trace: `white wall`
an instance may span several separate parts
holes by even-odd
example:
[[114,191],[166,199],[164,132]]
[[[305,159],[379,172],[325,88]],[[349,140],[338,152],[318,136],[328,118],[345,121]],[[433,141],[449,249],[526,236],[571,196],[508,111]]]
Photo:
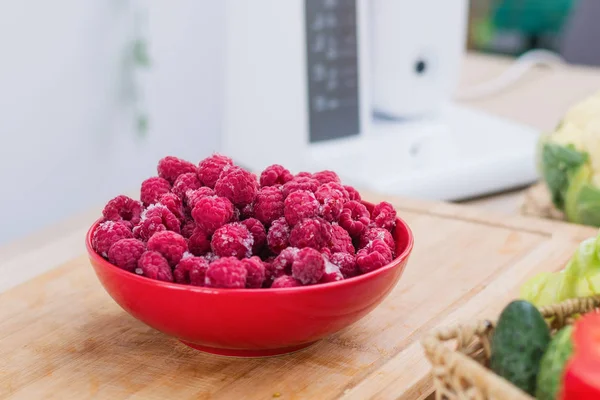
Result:
[[221,54],[224,6],[219,0],[147,0],[149,20],[150,51],[154,64],[145,80],[150,119],[150,129],[145,139],[140,140],[133,128],[134,115],[122,89],[128,71],[123,66],[126,44],[130,40],[133,21],[131,0],[67,0],[47,1],[21,0],[0,3],[0,188],[0,244],[19,237],[91,206],[100,204],[123,191],[138,186],[141,180],[155,173],[156,160],[170,153],[196,162],[217,148],[220,125],[221,71]]

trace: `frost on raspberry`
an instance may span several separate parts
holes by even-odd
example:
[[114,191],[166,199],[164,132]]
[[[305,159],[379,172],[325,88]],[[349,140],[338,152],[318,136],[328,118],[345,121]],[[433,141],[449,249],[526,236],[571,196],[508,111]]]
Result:
[[220,257],[235,257],[239,259],[252,257],[252,248],[254,240],[252,235],[245,225],[238,223],[231,223],[222,226],[214,232],[211,242],[211,246],[213,253]]
[[164,205],[170,211],[181,221],[183,221],[185,217],[182,200],[178,196],[173,193],[166,193],[161,196],[158,203]]
[[230,221],[233,216],[234,208],[232,204],[228,199],[220,197],[202,197],[196,204],[191,213],[198,227],[208,234],[212,234],[217,229]]
[[233,165],[233,161],[231,158],[218,154],[213,154],[213,155],[205,159],[200,162],[197,170],[197,174],[201,182],[206,186],[210,188],[214,188],[216,183],[220,176],[224,168],[229,165]]
[[169,183],[173,184],[180,175],[187,173],[196,173],[196,166],[189,162],[173,156],[167,156],[158,161],[157,170],[159,177],[166,179]]
[[289,181],[291,181],[294,177],[289,170],[278,164],[275,164],[268,167],[261,173],[260,178],[260,185],[261,187],[278,185],[282,185]]
[[392,252],[392,256],[395,251],[395,241],[391,233],[387,229],[376,227],[370,227],[364,231],[359,240],[359,248],[364,248],[369,245],[373,241],[379,239],[386,243]]
[[142,213],[142,217],[140,223],[134,227],[133,232],[134,236],[143,240],[146,241],[152,237],[155,233],[166,230],[180,233],[180,221],[167,207],[161,204],[152,204]]
[[269,248],[274,254],[278,254],[289,245],[290,228],[286,221],[284,217],[274,220],[268,231],[267,236],[267,243]]
[[286,288],[297,287],[302,286],[302,283],[298,280],[292,277],[293,276],[284,275],[279,277],[274,280],[271,286],[271,288],[277,289],[282,288]]
[[251,219],[249,218],[254,218],[255,214],[254,213],[254,203],[251,203],[240,209],[240,217],[239,215],[240,220]]
[[103,210],[103,216],[105,220],[123,223],[131,228],[132,227],[139,223],[142,212],[142,204],[139,202],[124,195],[120,195],[108,201]]
[[254,216],[267,227],[271,225],[276,220],[284,216],[284,197],[281,189],[278,187],[267,186],[260,189],[257,194],[254,205]]
[[351,236],[355,238],[360,236],[369,224],[370,222],[370,217],[368,209],[363,204],[356,201],[349,201],[344,206],[339,219],[339,225],[346,229]]
[[126,238],[118,241],[111,245],[108,252],[108,259],[112,264],[130,272],[134,271],[137,265],[138,260],[145,251],[146,247],[144,243],[134,238]]
[[283,275],[290,275],[292,272],[292,266],[295,259],[300,249],[292,247],[289,247],[282,250],[280,254],[268,265],[267,270],[267,278],[272,280]]
[[175,267],[179,262],[184,254],[188,249],[188,244],[184,237],[177,233],[170,231],[162,231],[156,233],[149,239],[147,244],[148,250],[159,252],[168,262],[170,266]]
[[190,172],[179,175],[173,184],[171,191],[175,194],[180,198],[183,199],[188,191],[199,189],[202,185],[195,172]]
[[386,243],[382,240],[376,239],[363,249],[359,250],[357,254],[356,260],[359,270],[363,273],[367,273],[380,268],[392,261],[392,252]]
[[140,199],[146,207],[157,202],[161,196],[171,191],[171,184],[166,179],[159,177],[152,177],[143,181],[141,185],[140,195]]
[[354,255],[347,253],[335,253],[330,257],[330,262],[338,267],[344,278],[349,278],[358,275],[360,271],[359,271],[356,263],[356,259]]
[[339,281],[345,279],[341,272],[339,267],[327,260],[325,260],[325,271],[322,277],[319,281],[319,283],[326,283]]
[[315,179],[310,177],[303,176],[301,177],[296,177],[292,180],[288,182],[283,185],[282,190],[284,197],[286,197],[290,194],[298,190],[306,190],[310,191],[314,193],[320,185],[319,181]]
[[318,216],[320,208],[319,203],[312,192],[305,190],[299,190],[289,194],[284,202],[284,215],[289,225],[292,226],[307,218],[313,218]]
[[214,187],[216,195],[227,198],[236,206],[242,208],[245,206],[252,203],[256,196],[258,189],[258,183],[254,174],[240,167],[234,166],[228,166],[224,168]]
[[204,286],[206,272],[210,264],[202,257],[197,257],[193,256],[191,257],[185,257],[178,263],[173,272],[175,282],[183,284],[187,284],[195,286]]
[[306,285],[318,283],[325,273],[325,260],[319,251],[311,248],[303,248],[298,252],[292,265],[292,276],[301,282]]
[[247,271],[241,261],[234,257],[223,257],[212,262],[206,272],[205,282],[205,286],[216,288],[245,288],[247,277]]
[[321,218],[313,218],[311,219],[306,219],[297,224],[290,232],[289,244],[294,247],[303,248],[308,247],[319,250],[324,247],[330,247],[332,239],[332,229],[331,225]]
[[196,228],[190,237],[188,241],[188,249],[193,255],[197,256],[201,256],[205,255],[210,251],[211,247],[210,237],[202,229]]
[[263,225],[258,219],[254,218],[249,218],[242,221],[241,222],[249,231],[252,235],[253,239],[252,254],[255,255],[259,255],[264,247],[266,243],[267,239],[265,227]]
[[327,183],[320,186],[315,193],[316,198],[320,204],[320,211],[321,215],[326,221],[333,222],[338,221],[343,209],[344,204],[347,200],[344,195],[343,188],[340,188],[338,184],[334,183]]
[[173,282],[173,276],[171,268],[165,258],[159,253],[155,251],[145,251],[138,260],[138,264],[134,271],[138,275],[144,276],[151,279],[169,282]]
[[105,221],[97,226],[92,235],[91,242],[93,249],[99,254],[105,258],[107,258],[110,247],[115,243],[123,239],[131,238],[133,236],[130,228],[126,225],[124,223],[112,221]]
[[312,175],[312,178],[316,179],[321,184],[323,184],[331,182],[341,183],[341,181],[339,177],[335,172],[327,170],[323,171],[317,172]]
[[361,197],[359,193],[354,187],[350,186],[343,186],[346,191],[348,194],[348,199],[351,200],[359,202],[361,201]]
[[247,272],[246,285],[247,288],[258,288],[262,287],[264,280],[265,282],[266,274],[265,265],[261,259],[257,256],[253,256],[252,258],[246,259],[241,260],[241,261]]
[[208,187],[204,186],[194,190],[187,191],[185,195],[185,201],[187,206],[191,209],[193,209],[199,200],[204,197],[211,197],[215,196],[214,190]]
[[332,244],[331,249],[332,253],[344,252],[352,254],[356,252],[353,244],[352,239],[349,234],[345,229],[335,223],[332,227]]
[[372,215],[373,221],[377,227],[386,229],[390,231],[395,227],[396,223],[396,211],[393,206],[389,203],[384,201],[376,205],[373,209]]

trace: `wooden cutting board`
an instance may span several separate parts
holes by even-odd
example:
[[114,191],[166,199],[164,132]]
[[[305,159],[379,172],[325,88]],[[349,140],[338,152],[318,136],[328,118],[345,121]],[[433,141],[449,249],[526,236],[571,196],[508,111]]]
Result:
[[489,216],[483,211],[462,206],[388,199],[396,205],[400,215],[411,225],[416,238],[414,251],[404,275],[395,289],[383,303],[365,318],[339,333],[295,354],[263,359],[241,359],[218,357],[197,352],[145,326],[121,310],[103,290],[85,255],[0,295],[0,398],[21,399],[88,399],[163,399],[234,398],[269,399],[334,398],[357,399],[419,399],[427,397],[432,391],[428,365],[419,342],[423,334],[436,327],[482,317],[493,317],[516,294],[520,283],[539,271],[560,269],[581,240],[595,234],[597,230],[558,222],[518,217]]

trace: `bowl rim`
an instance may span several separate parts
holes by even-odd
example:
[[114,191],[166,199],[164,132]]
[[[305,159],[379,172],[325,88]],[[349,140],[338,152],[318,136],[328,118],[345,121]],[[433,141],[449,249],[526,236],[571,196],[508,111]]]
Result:
[[[134,279],[140,284],[158,287],[162,287],[167,289],[191,291],[200,293],[221,294],[230,293],[247,294],[251,293],[256,296],[277,293],[285,293],[285,294],[326,290],[336,287],[350,286],[373,279],[377,276],[402,264],[407,260],[413,249],[414,243],[414,236],[408,224],[402,218],[396,217],[396,229],[400,225],[407,235],[407,244],[400,254],[389,263],[377,269],[364,274],[339,281],[310,285],[287,288],[262,288],[258,289],[242,288],[210,288],[206,287],[181,284],[173,282],[168,282],[151,279],[129,272],[118,267],[106,260],[94,250],[91,244],[91,238],[94,231],[104,218],[97,219],[88,230],[86,234],[85,244],[90,258],[104,268],[113,269],[113,272],[123,276],[126,279]],[[373,206],[368,202],[362,201],[362,203]]]

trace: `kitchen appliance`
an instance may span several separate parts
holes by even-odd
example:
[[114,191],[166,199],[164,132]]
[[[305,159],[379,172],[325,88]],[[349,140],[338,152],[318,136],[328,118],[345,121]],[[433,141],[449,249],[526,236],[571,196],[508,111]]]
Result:
[[226,0],[225,82],[223,151],[244,166],[258,171],[270,164],[281,163],[297,171],[335,170],[345,181],[362,189],[397,195],[444,200],[457,200],[527,184],[537,179],[534,157],[537,134],[532,128],[454,104],[452,100],[464,51],[467,10],[467,0],[252,0]]

